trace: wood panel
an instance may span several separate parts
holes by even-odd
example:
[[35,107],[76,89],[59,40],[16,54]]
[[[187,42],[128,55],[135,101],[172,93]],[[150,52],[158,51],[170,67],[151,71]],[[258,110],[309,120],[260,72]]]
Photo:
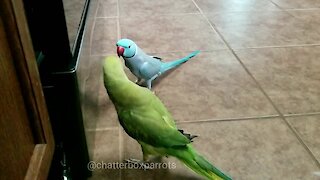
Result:
[[54,149],[54,144],[53,137],[42,89],[38,71],[33,49],[24,12],[23,4],[21,0],[4,0],[0,2],[0,80],[1,84],[0,89],[0,158],[0,179],[46,179],[50,166]]
[[[0,158],[0,179],[23,179],[28,168],[35,144],[28,119],[28,115],[25,106],[17,76],[10,52],[7,40],[6,39],[5,33],[2,28],[0,30],[0,80],[1,84],[0,97],[0,145],[1,149]],[[0,27],[4,27],[1,19],[0,18]]]

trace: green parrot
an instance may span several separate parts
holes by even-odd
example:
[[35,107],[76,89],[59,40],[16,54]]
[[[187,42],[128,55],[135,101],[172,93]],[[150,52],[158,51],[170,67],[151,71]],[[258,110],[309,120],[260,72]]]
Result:
[[151,91],[146,88],[137,85],[128,79],[124,71],[121,60],[116,56],[109,56],[104,59],[103,66],[104,84],[108,94],[116,109],[120,123],[128,135],[138,141],[141,146],[143,154],[143,160],[147,161],[150,156],[172,156],[177,158],[196,173],[212,180],[231,180],[231,178],[219,170],[207,161],[205,158],[198,154],[191,144],[192,140],[195,136],[185,133],[177,128],[173,118],[158,97]]

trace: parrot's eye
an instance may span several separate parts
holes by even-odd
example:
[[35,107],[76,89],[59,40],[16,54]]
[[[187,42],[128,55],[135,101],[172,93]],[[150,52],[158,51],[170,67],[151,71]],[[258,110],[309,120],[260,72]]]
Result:
[[128,46],[129,49],[131,46]]

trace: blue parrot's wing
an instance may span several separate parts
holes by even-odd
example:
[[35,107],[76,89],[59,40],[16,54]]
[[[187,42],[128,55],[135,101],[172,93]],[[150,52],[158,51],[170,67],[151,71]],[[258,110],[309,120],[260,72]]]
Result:
[[160,72],[160,66],[158,64],[154,62],[155,63],[149,62],[144,62],[140,68],[139,71],[143,78],[147,80],[150,79]]

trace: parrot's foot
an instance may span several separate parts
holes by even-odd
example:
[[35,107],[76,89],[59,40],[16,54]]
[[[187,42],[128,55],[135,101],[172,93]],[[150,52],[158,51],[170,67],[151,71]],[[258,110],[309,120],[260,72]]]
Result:
[[129,163],[134,165],[134,167],[137,167],[139,169],[148,170],[152,169],[148,163],[140,160],[130,158],[130,159],[125,160],[126,163]]

